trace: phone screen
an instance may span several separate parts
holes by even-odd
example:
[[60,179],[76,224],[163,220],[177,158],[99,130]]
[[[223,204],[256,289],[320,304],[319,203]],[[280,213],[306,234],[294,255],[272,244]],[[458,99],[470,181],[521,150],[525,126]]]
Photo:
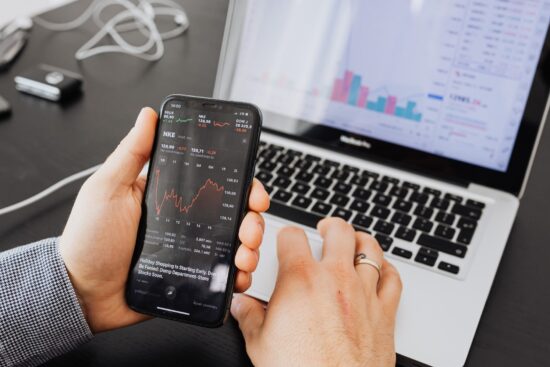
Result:
[[216,326],[222,323],[228,307],[234,280],[234,255],[237,243],[239,225],[246,210],[246,201],[253,174],[253,164],[257,146],[261,118],[257,109],[250,105],[180,96],[167,98],[161,110],[154,150],[149,169],[148,180],[142,208],[142,218],[127,289],[127,299],[130,306],[138,311],[208,326]]

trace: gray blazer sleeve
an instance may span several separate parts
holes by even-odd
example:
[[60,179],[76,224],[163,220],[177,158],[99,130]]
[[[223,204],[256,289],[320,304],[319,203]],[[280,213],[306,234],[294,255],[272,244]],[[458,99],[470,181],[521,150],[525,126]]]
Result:
[[0,367],[9,366],[34,366],[67,352],[88,341],[93,337],[86,321],[63,262],[59,254],[57,245],[58,239],[52,238],[0,253]]

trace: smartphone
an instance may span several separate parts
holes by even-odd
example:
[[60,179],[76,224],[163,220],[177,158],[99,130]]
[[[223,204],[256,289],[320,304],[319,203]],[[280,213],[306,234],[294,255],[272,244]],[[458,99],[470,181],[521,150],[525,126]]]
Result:
[[232,296],[236,272],[234,257],[238,244],[238,230],[247,209],[247,202],[252,182],[262,120],[260,109],[251,104],[172,94],[162,103],[142,206],[142,214],[126,289],[126,297],[129,307],[138,312],[207,327],[217,327],[223,324],[227,316]]

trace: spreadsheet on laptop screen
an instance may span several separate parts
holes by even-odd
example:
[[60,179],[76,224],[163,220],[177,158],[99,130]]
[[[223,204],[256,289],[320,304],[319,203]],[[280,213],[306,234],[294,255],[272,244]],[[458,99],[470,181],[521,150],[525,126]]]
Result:
[[387,0],[383,1],[319,0],[253,0],[248,6],[230,97],[255,103],[266,110],[294,118],[324,125],[498,171],[507,169],[548,28],[550,16],[550,0],[519,0],[513,1],[491,0]]

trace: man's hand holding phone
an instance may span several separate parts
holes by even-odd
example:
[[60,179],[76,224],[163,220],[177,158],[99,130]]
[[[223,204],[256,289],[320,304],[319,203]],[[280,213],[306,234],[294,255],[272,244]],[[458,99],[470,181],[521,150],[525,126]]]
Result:
[[[94,333],[113,329],[133,324],[148,318],[144,315],[133,311],[128,307],[124,295],[128,273],[136,240],[146,179],[139,175],[143,167],[150,157],[156,128],[157,118],[156,112],[149,108],[144,108],[139,115],[135,125],[98,171],[86,181],[79,193],[68,221],[60,240],[60,252],[63,259],[89,325]],[[235,261],[238,271],[236,281],[236,290],[240,292],[247,289],[251,282],[251,272],[256,268],[259,258],[258,249],[263,237],[264,221],[259,213],[269,209],[269,198],[261,183],[255,180],[250,191],[248,211],[240,227],[239,236],[242,243],[236,254]]]

